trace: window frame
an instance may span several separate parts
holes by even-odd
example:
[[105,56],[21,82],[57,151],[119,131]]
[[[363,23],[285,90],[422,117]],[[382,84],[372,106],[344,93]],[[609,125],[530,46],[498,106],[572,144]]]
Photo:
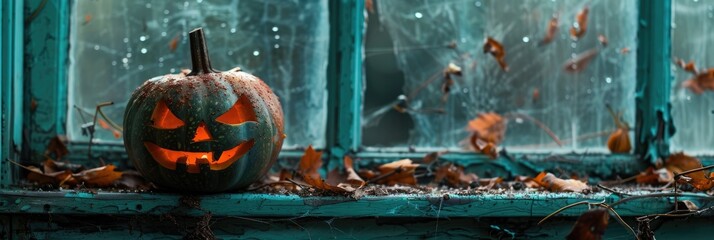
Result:
[[[444,154],[443,159],[456,161],[468,167],[473,166],[481,172],[505,171],[507,176],[528,175],[557,166],[565,170],[604,177],[637,173],[647,163],[656,163],[669,154],[669,140],[674,131],[670,116],[669,99],[671,89],[670,50],[670,24],[672,4],[671,0],[663,0],[656,3],[648,1],[638,1],[637,59],[635,113],[636,117],[634,147],[634,154],[574,154],[558,155],[573,161],[553,163],[546,161],[554,155],[529,153],[504,154],[497,160],[489,160],[481,154],[458,152]],[[35,19],[27,24],[24,34],[28,41],[25,45],[25,56],[30,57],[26,62],[24,92],[15,92],[11,94],[15,99],[23,99],[22,104],[28,105],[33,100],[37,102],[38,110],[32,114],[27,105],[16,109],[14,117],[21,120],[24,129],[28,134],[21,139],[20,131],[15,132],[16,143],[23,146],[23,159],[41,159],[49,139],[66,133],[67,101],[67,71],[69,47],[69,25],[73,1],[25,1],[28,9],[38,9],[39,5],[46,3]],[[361,141],[362,98],[364,90],[362,44],[365,32],[364,0],[329,1],[330,43],[328,70],[328,117],[325,149],[328,160],[327,169],[341,167],[344,154],[352,154],[362,160],[360,164],[388,161],[404,158],[421,158],[427,152],[391,151],[363,148]],[[127,160],[123,144],[95,143],[92,148],[92,152],[103,157],[121,162]],[[70,160],[88,160],[85,142],[70,142]],[[281,152],[281,157],[296,158],[302,155],[301,149],[286,149]],[[603,163],[615,163],[624,168],[617,168],[611,165],[600,166]],[[23,35],[22,29],[14,35]]]

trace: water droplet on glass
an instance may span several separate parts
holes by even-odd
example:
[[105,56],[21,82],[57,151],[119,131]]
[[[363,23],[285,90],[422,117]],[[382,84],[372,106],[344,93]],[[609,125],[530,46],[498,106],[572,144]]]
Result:
[[521,124],[524,122],[522,118],[517,118],[515,119],[516,123]]
[[278,49],[280,47],[279,44],[275,44],[274,47],[276,49]]
[[481,5],[482,5],[480,1],[476,1],[475,4],[476,7],[481,7]]
[[123,57],[122,62],[126,64],[127,62],[128,64],[128,58],[124,58]]
[[415,15],[415,17],[419,19],[423,17],[423,14],[419,12],[417,12],[413,15]]
[[197,3],[202,3],[204,1],[202,0],[196,0]]
[[693,2],[698,2],[698,0],[693,0]]
[[162,32],[161,35],[163,37],[167,36],[167,33],[166,32]]
[[145,7],[150,9],[152,5],[149,3],[148,2],[145,6],[147,6]]
[[164,23],[168,23],[169,19],[168,18],[164,18],[163,21]]
[[158,60],[159,62],[163,62],[164,60],[163,56],[162,58],[161,56]]
[[187,1],[185,3],[184,1],[184,6],[186,9],[189,5],[189,2]]
[[467,88],[462,88],[462,92],[465,94],[469,92],[469,89]]
[[142,42],[146,40],[146,37],[144,36],[140,36],[139,40],[142,41]]
[[227,55],[228,54],[230,56],[232,56],[234,54],[233,51],[228,51]]
[[115,66],[117,65],[117,62],[116,61],[112,61],[112,65]]
[[236,29],[235,28],[231,28],[230,31],[231,33],[235,33],[236,31]]
[[611,83],[612,81],[613,80],[609,77],[606,77],[605,79],[606,83]]
[[167,9],[162,12],[167,15],[171,12]]
[[143,65],[139,65],[138,68],[139,70],[143,70]]
[[147,49],[145,48],[143,48],[139,51],[143,54],[146,54],[147,53]]
[[226,24],[225,23],[221,23],[220,27],[221,25],[221,28],[225,28],[226,26]]
[[277,26],[273,26],[275,27],[272,27],[272,31],[275,32],[277,32],[279,30]]
[[258,52],[257,50],[253,52],[254,57],[255,56],[259,56],[260,52],[259,54],[259,50]]
[[274,37],[276,40],[280,39],[280,36],[279,35],[275,35]]
[[133,57],[132,56],[132,54],[131,53],[127,53],[126,57],[129,58]]
[[576,48],[577,44],[573,42],[572,44],[571,42],[571,47],[574,48]]
[[527,37],[523,37],[522,41],[526,43],[529,42],[530,39]]
[[170,71],[172,73],[173,73],[177,70],[175,68],[171,68]]
[[128,43],[129,41],[129,39],[128,38],[124,38],[123,41],[124,43]]
[[100,48],[100,46],[99,45],[95,45],[94,50],[99,50]]

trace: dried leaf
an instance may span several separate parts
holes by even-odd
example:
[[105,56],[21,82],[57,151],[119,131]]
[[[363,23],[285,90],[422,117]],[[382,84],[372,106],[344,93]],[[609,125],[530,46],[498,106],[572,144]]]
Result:
[[682,86],[689,89],[696,94],[701,94],[705,91],[714,91],[714,68],[709,68],[704,72],[697,74],[694,78],[687,80],[682,83]]
[[549,43],[554,39],[558,29],[558,17],[556,13],[549,21],[545,36],[541,42],[541,46]]
[[384,164],[378,167],[380,174],[377,178],[380,176],[385,176],[386,174],[390,174],[375,183],[390,185],[402,184],[403,185],[416,185],[416,178],[414,175],[416,169],[419,165],[414,163],[409,159],[404,159],[396,161],[390,163]]
[[122,176],[122,172],[115,171],[115,166],[109,163],[108,165],[101,167],[86,170],[76,174],[73,174],[73,177],[84,183],[89,186],[96,187],[107,187],[112,186],[115,181],[119,180]]
[[476,138],[483,140],[483,141],[492,143],[496,145],[500,144],[503,140],[505,135],[506,127],[506,119],[500,115],[496,113],[490,112],[478,114],[477,118],[469,121],[467,128],[470,131],[476,134]]
[[700,209],[695,203],[689,200],[682,200],[677,202],[677,209],[681,210],[696,211]]
[[577,192],[581,193],[589,188],[586,183],[577,180],[569,179],[566,180],[558,178],[551,173],[542,172],[537,176],[533,180],[541,186],[553,192]]
[[532,177],[522,176],[516,176],[514,180],[517,182],[521,182],[528,188],[534,188],[541,187],[539,186],[541,185],[534,181]]
[[443,151],[441,152],[431,152],[427,154],[423,157],[422,162],[425,164],[429,164],[433,162],[438,161],[439,157],[445,153],[447,153]]
[[171,52],[174,52],[177,48],[179,40],[179,35],[176,35],[175,37],[171,39],[168,45]]
[[446,184],[452,187],[460,188],[461,187],[469,187],[474,183],[478,183],[479,179],[475,174],[471,173],[464,173],[464,169],[463,166],[458,166],[452,163],[450,163],[439,166],[435,174],[434,182],[439,183],[445,180]]
[[656,170],[652,167],[650,167],[636,176],[636,182],[642,184],[663,184],[668,183],[672,181],[674,176],[668,169],[664,168],[658,169]]
[[603,208],[597,208],[588,211],[582,214],[576,221],[570,233],[565,239],[572,240],[576,239],[579,240],[597,240],[602,239],[602,236],[609,222],[609,214],[607,210]]
[[304,176],[308,176],[312,178],[320,178],[319,170],[322,165],[322,160],[321,158],[322,152],[318,152],[313,149],[311,144],[305,151],[299,163],[298,170],[299,173]]
[[615,125],[617,129],[611,133],[608,139],[607,144],[609,150],[614,153],[628,153],[631,149],[631,145],[629,135],[629,127],[626,122],[622,121],[622,114],[620,113],[616,114],[608,103],[607,109],[613,119]]
[[[665,168],[674,173],[681,173],[685,171],[703,167],[699,159],[686,155],[680,152],[672,154],[665,162]],[[708,190],[714,187],[714,182],[711,180],[714,179],[714,173],[710,173],[708,174],[703,171],[698,171],[684,175],[687,179],[686,181],[694,187],[698,189],[703,191]]]
[[563,65],[564,71],[571,73],[578,73],[584,70],[595,57],[598,56],[599,51],[594,48],[579,54],[572,58],[567,60]]
[[154,187],[151,183],[144,178],[139,172],[130,170],[131,171],[124,171],[122,174],[120,179],[115,182],[117,186],[129,189],[148,190]]
[[570,34],[572,39],[577,40],[583,37],[587,30],[588,20],[589,7],[585,6],[582,10],[580,10],[576,16],[575,23],[571,28],[570,30]]
[[360,177],[354,169],[353,164],[353,159],[349,156],[344,156],[343,162],[345,170],[346,175],[346,182],[356,188],[359,188],[364,186],[366,182]]
[[492,189],[497,185],[503,182],[503,180],[501,177],[498,177],[494,178],[485,178],[479,179],[479,184],[482,186],[478,188],[480,189],[478,190],[487,190]]
[[504,72],[506,72],[510,69],[505,61],[505,55],[506,53],[504,48],[502,44],[499,42],[490,37],[487,37],[483,46],[483,52],[486,53],[490,53],[496,60]]
[[696,75],[697,73],[698,75],[698,70],[693,60],[690,60],[688,63],[683,60],[684,59],[675,58],[674,61],[676,65],[687,72],[689,72]]
[[54,154],[54,158],[58,160],[62,159],[61,158],[69,153],[69,151],[65,143],[67,140],[65,136],[61,135],[57,135],[51,139],[46,150],[44,154],[47,156],[51,155],[49,154]]

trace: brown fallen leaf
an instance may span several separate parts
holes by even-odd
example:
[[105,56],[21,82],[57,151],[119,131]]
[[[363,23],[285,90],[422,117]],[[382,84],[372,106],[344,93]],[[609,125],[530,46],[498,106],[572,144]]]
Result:
[[115,166],[109,163],[108,165],[92,169],[89,169],[73,175],[79,182],[84,182],[87,186],[94,187],[106,187],[113,186],[113,183],[118,180],[122,177],[122,172],[115,171]]
[[609,104],[605,106],[613,119],[616,126],[616,130],[610,134],[607,143],[608,149],[613,153],[628,153],[632,149],[629,136],[629,127],[627,123],[622,120],[622,113],[620,112],[616,114]]
[[[666,169],[667,169],[673,173],[681,173],[685,171],[703,167],[699,159],[692,157],[680,152],[681,153],[675,153],[669,156],[664,165]],[[684,177],[679,179],[679,181],[686,182],[690,184],[695,188],[704,191],[708,190],[714,187],[714,182],[711,180],[714,179],[714,172],[710,173],[705,173],[705,171],[697,171],[684,175]]]
[[705,71],[696,75],[696,76],[686,81],[682,82],[682,87],[690,89],[694,93],[698,95],[703,93],[705,91],[714,91],[714,68],[710,68]]
[[541,185],[534,181],[532,177],[524,176],[516,176],[514,179],[514,181],[523,183],[524,186],[528,188],[534,188],[541,187],[539,186]]
[[298,168],[298,172],[301,176],[303,181],[314,188],[330,192],[338,193],[342,193],[354,191],[354,188],[346,188],[346,186],[336,186],[327,182],[320,176],[319,171],[320,167],[322,166],[322,162],[321,158],[322,152],[315,151],[310,144],[306,150],[299,163]]
[[445,180],[445,183],[449,186],[457,188],[468,187],[475,183],[479,183],[479,179],[478,176],[472,173],[464,173],[464,166],[458,166],[452,163],[448,163],[440,166],[437,168],[433,182],[440,183]]
[[430,164],[433,162],[434,162],[438,161],[441,156],[447,152],[445,151],[441,151],[439,152],[431,152],[426,154],[422,159],[422,163],[426,164]]
[[44,153],[45,156],[49,156],[54,153],[54,158],[57,160],[61,160],[61,158],[69,153],[69,151],[66,145],[65,146],[65,142],[67,142],[67,138],[63,135],[58,135],[50,139],[50,141],[47,148]]
[[653,184],[651,185],[660,184],[665,184],[670,182],[674,180],[674,175],[670,171],[665,168],[661,168],[656,170],[652,167],[648,167],[647,169],[636,176],[636,182],[640,184]]
[[380,174],[371,178],[367,178],[378,184],[393,185],[401,184],[404,185],[416,185],[416,178],[414,175],[415,171],[419,164],[415,164],[409,159],[404,159],[396,161],[390,163],[384,164],[378,167],[378,170]]
[[687,72],[697,75],[698,74],[698,70],[693,60],[690,60],[688,63],[683,60],[684,59],[674,58],[675,65],[676,65]]
[[577,180],[569,179],[566,180],[558,178],[551,173],[542,172],[537,176],[533,180],[541,186],[553,192],[576,192],[581,193],[585,191],[590,189],[586,183]]
[[468,122],[467,130],[468,130],[476,134],[477,138],[483,140],[483,141],[492,143],[496,145],[500,144],[503,140],[505,136],[506,126],[507,122],[505,118],[500,115],[496,113],[491,112],[481,113],[474,119]]
[[354,187],[358,188],[363,187],[366,183],[357,173],[354,169],[352,157],[346,155],[345,157],[344,155],[343,162],[344,166],[346,175],[346,182]]
[[505,57],[506,53],[504,48],[502,44],[499,42],[490,37],[487,37],[483,46],[483,52],[486,53],[490,53],[498,63],[501,68],[504,72],[508,72],[509,68],[506,62],[505,61]]
[[576,16],[575,21],[575,22],[571,28],[570,31],[571,38],[575,40],[578,40],[583,37],[587,30],[588,22],[589,7],[585,6],[582,10],[580,10]]
[[450,63],[445,69],[443,75],[443,79],[441,87],[442,97],[442,99],[441,97],[442,102],[446,102],[448,99],[449,94],[454,83],[454,81],[452,77],[452,75],[461,76],[462,72],[460,67],[452,63]]
[[174,52],[177,48],[179,40],[179,35],[176,35],[175,37],[171,39],[168,45],[171,52]]
[[120,179],[119,179],[114,183],[119,187],[130,189],[144,190],[148,190],[153,188],[153,184],[145,179],[143,177],[138,171],[131,170],[127,171],[123,171]]
[[582,214],[576,221],[570,233],[566,237],[566,239],[571,240],[600,240],[605,231],[609,222],[609,214],[607,210],[603,208],[597,208],[588,211]]
[[573,58],[567,60],[563,65],[564,71],[571,73],[578,73],[584,70],[588,66],[592,59],[593,59],[597,56],[599,51],[597,49],[593,48],[577,55]]
[[558,28],[558,15],[554,13],[554,16],[549,20],[546,32],[546,34],[541,42],[541,46],[549,43],[553,41],[557,32]]

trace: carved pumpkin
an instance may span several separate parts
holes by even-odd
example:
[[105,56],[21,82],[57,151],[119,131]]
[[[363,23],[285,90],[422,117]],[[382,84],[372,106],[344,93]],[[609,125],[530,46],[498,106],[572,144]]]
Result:
[[190,192],[214,192],[246,187],[264,175],[275,161],[281,148],[283,139],[283,114],[278,100],[268,86],[255,76],[236,70],[219,72],[211,68],[201,28],[190,32],[192,67],[191,73],[170,74],[149,79],[134,92],[127,105],[124,120],[125,131],[124,142],[129,157],[144,177],[161,187]]

